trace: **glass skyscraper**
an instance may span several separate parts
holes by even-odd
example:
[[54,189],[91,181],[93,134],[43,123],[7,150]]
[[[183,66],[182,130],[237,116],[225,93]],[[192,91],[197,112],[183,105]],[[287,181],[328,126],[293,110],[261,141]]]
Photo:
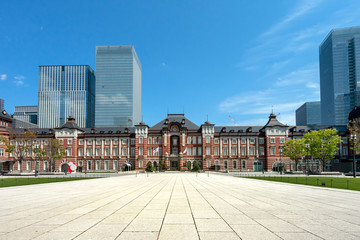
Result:
[[141,64],[139,59],[133,46],[118,45],[120,46],[96,46],[96,97],[95,120],[95,126],[98,127],[121,126],[133,126],[141,121]]
[[13,116],[13,118],[21,120],[27,122],[35,124],[38,124],[38,106],[15,106],[15,110]]
[[66,120],[70,115],[74,117],[79,127],[83,128],[90,127],[94,127],[95,99],[95,74],[89,65],[63,65],[61,66],[39,66],[38,99],[38,106],[39,110],[38,123],[40,128],[50,128],[59,127],[65,124]]
[[317,102],[307,102],[305,103],[296,110],[296,125],[298,126],[317,125],[321,125],[321,110],[320,101],[315,101]]
[[320,65],[321,114],[322,122],[323,125],[346,125],[348,122],[348,118],[349,112],[353,109],[355,105],[360,106],[360,27],[353,27],[348,28],[332,30],[323,41],[319,47]]

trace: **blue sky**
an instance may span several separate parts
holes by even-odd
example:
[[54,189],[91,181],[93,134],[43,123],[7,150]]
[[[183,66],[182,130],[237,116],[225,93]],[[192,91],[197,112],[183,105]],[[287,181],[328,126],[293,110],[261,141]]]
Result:
[[25,105],[37,105],[38,65],[89,65],[95,70],[95,45],[134,45],[142,65],[142,113],[144,121],[151,126],[165,117],[167,113],[184,113],[188,118],[200,126],[207,118],[217,125],[233,125],[230,114],[238,125],[264,125],[273,108],[274,113],[280,113],[279,120],[287,124],[295,124],[295,110],[306,101],[320,100],[318,60],[318,46],[332,28],[360,26],[360,0],[318,0],[290,1],[286,0],[228,1],[195,0],[191,1],[130,1],[67,1],[30,1],[2,0],[0,5],[0,98],[5,99],[5,106],[9,113],[14,111],[14,106]]

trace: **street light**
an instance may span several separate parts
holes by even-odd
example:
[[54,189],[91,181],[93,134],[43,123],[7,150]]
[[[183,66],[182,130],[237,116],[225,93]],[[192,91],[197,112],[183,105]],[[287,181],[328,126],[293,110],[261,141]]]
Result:
[[357,138],[356,134],[351,134],[351,136],[350,137],[353,143],[353,177],[356,178],[356,158],[355,160],[356,153],[355,146],[355,142],[357,139]]
[[[310,144],[307,143],[306,145],[305,143],[305,147],[307,151],[307,156],[309,154]],[[305,162],[306,160],[305,164],[306,172],[309,173],[308,168],[308,160],[306,157]]]

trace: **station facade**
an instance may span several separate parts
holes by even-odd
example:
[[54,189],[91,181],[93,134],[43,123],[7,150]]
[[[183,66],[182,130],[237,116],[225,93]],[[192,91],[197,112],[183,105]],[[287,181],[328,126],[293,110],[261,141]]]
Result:
[[[29,129],[37,133],[37,137],[28,143],[19,141],[15,139],[10,139],[10,143],[15,145],[22,144],[44,148],[52,138],[58,139],[63,146],[66,154],[62,158],[55,161],[54,170],[59,171],[65,171],[70,163],[75,163],[78,172],[105,172],[129,170],[145,170],[147,164],[150,160],[156,168],[162,160],[170,170],[186,170],[186,164],[197,162],[202,170],[256,171],[271,171],[276,164],[283,163],[289,163],[290,159],[281,155],[281,148],[288,139],[300,138],[311,129],[305,126],[287,126],[278,121],[275,114],[271,113],[268,122],[263,126],[217,126],[207,121],[199,127],[182,114],[168,114],[165,119],[151,127],[142,122],[132,127],[117,127],[79,128],[74,118],[70,116],[62,127],[51,129]],[[34,153],[30,152],[20,166],[20,161],[11,154],[7,153],[4,145],[0,145],[0,152],[3,148],[1,167],[4,171],[18,172],[21,168],[23,172],[44,171],[49,171],[49,161],[45,158],[39,161]],[[341,144],[338,158],[348,158],[348,147],[347,140]],[[346,138],[346,132],[339,132],[339,134]],[[11,133],[2,135],[11,138]],[[16,129],[16,131],[26,131],[26,129]]]

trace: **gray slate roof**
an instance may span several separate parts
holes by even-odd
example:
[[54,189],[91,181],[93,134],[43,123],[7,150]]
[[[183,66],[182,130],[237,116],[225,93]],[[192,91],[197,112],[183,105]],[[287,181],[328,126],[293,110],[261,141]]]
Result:
[[184,124],[181,125],[189,130],[199,130],[200,127],[195,124],[185,117],[184,114],[168,114],[166,118],[161,121],[150,128],[148,129],[151,130],[161,130],[168,125],[164,123],[168,120],[168,123],[171,124],[172,122],[176,122],[181,124],[184,119]]

